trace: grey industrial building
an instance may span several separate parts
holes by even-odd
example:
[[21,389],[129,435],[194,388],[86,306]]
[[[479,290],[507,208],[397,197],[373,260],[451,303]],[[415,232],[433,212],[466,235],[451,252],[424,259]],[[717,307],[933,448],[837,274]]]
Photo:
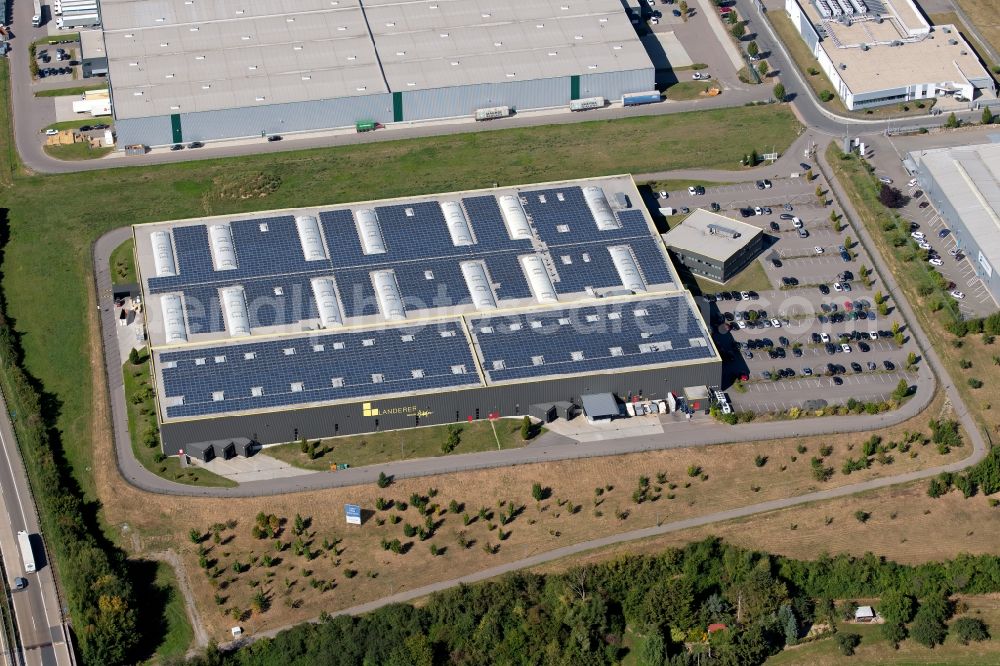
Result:
[[1000,210],[1000,143],[975,145],[909,152],[907,165],[936,209],[946,221],[957,245],[969,259],[995,302],[1000,304]]
[[90,78],[100,76],[106,76],[108,72],[108,59],[104,47],[104,40],[103,33],[99,30],[82,30],[80,34],[81,56],[80,64],[83,78]]
[[722,362],[698,304],[680,282],[652,221],[630,176],[615,177],[321,207],[138,225],[134,231],[163,448],[170,455],[182,450],[199,457],[238,454],[263,444],[499,417],[572,413],[585,394],[612,393],[621,398],[664,399],[692,387],[719,385]]
[[478,0],[289,0],[278,3],[266,0],[207,2],[200,0],[102,0],[103,38],[107,55],[119,144],[160,145],[347,127],[366,120],[384,124],[473,115],[477,109],[503,106],[521,110],[567,106],[571,100],[598,97],[620,99],[623,94],[653,89],[654,68],[619,0],[505,0],[501,4]]
[[696,209],[690,216],[662,236],[673,258],[697,276],[721,283],[728,281],[752,262],[760,253],[763,247],[763,232],[760,228],[702,209]]

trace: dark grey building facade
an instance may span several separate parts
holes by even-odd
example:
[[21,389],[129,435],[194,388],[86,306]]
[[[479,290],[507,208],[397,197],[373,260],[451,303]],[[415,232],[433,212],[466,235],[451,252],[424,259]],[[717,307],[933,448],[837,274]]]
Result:
[[579,405],[581,393],[610,392],[625,400],[632,396],[659,400],[671,392],[680,395],[687,386],[718,386],[721,382],[721,359],[717,359],[659,369],[582,376],[368,401],[166,423],[160,426],[164,454],[169,455],[203,449],[205,443],[247,440],[263,445],[296,441],[302,438],[312,439],[486,419],[493,413],[503,417],[523,417],[535,405],[550,405],[563,401]]
[[723,283],[731,279],[749,265],[759,255],[763,248],[763,233],[756,235],[749,244],[724,260],[708,257],[690,249],[684,249],[669,247],[671,256],[677,263],[682,265],[699,277],[704,277],[717,282]]

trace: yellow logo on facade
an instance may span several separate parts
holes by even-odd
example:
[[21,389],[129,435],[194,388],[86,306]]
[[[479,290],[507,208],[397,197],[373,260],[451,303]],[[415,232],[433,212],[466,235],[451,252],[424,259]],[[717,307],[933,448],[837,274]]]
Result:
[[425,410],[421,410],[416,406],[393,407],[384,409],[374,407],[372,403],[367,402],[362,404],[362,412],[364,417],[377,417],[381,415],[398,415],[420,417],[425,417],[430,416],[433,412]]

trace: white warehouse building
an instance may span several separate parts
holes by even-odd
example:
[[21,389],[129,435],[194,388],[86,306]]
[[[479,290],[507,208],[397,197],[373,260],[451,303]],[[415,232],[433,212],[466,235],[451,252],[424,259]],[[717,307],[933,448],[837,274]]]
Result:
[[995,100],[995,84],[990,74],[954,26],[943,25],[931,27],[911,0],[785,0],[785,10],[849,110],[860,110],[877,106],[953,96],[957,100],[971,101],[984,96],[991,101]]
[[619,0],[413,0],[222,0],[210,2],[183,0],[102,0],[103,35],[120,144],[161,145],[348,127],[360,122],[391,123],[469,116],[479,110],[505,106],[515,111],[566,106],[573,100],[600,97],[619,100],[623,94],[654,89],[654,67]]

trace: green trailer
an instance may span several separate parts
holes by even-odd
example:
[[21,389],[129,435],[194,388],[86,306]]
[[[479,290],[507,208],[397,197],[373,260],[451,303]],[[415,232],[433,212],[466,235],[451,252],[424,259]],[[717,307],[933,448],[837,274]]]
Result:
[[375,121],[366,120],[356,122],[356,129],[357,133],[373,131],[383,126]]

